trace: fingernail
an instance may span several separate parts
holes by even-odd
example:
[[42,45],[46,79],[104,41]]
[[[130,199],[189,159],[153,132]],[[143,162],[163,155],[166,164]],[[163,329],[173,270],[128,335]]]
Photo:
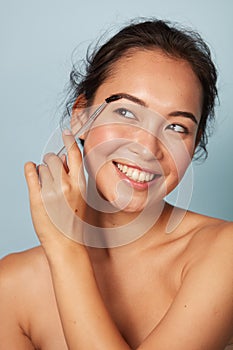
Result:
[[66,135],[72,135],[72,132],[68,129],[66,129],[62,132]]

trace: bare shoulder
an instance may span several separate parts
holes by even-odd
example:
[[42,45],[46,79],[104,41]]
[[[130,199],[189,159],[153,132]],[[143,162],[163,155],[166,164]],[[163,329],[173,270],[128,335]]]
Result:
[[31,325],[35,323],[38,329],[39,324],[37,320],[41,311],[43,304],[42,300],[45,295],[45,291],[52,290],[49,286],[49,272],[45,257],[41,248],[37,247],[23,252],[10,254],[0,260],[0,325],[0,349],[11,349],[15,348],[20,349],[30,349],[34,348],[29,335],[33,328]]
[[[183,339],[185,334],[187,344],[183,341],[182,346],[176,348],[184,349],[184,343],[187,348],[198,348],[198,344],[203,344],[203,349],[222,349],[228,344],[232,343],[231,338],[233,334],[233,258],[233,223],[190,212],[187,213],[179,228],[179,232],[181,240],[176,240],[177,244],[186,243],[185,248],[180,256],[182,261],[181,284],[178,292],[169,311],[161,324],[163,323],[165,331],[169,333],[168,328],[170,326],[173,333],[172,327],[175,323],[181,325],[181,330],[180,339]],[[177,327],[174,332],[174,338],[179,340]]]
[[50,294],[52,293],[52,285],[50,272],[46,257],[41,247],[37,247],[24,251],[10,254],[0,260],[0,294],[1,302],[10,303],[12,308],[14,306],[20,313],[21,305],[24,305],[22,312],[23,315],[26,315],[27,311],[31,307],[30,302],[35,303],[36,300],[38,304],[41,298],[45,297],[45,293]]
[[34,248],[24,251],[16,253],[12,253],[6,256],[0,260],[0,279],[2,282],[9,283],[11,282],[14,283],[25,281],[29,278],[33,276],[37,273],[37,278],[41,275],[37,272],[48,271],[48,266],[47,261],[42,248],[39,246]]
[[187,217],[190,227],[189,229],[192,237],[190,241],[189,247],[195,254],[197,258],[210,258],[211,256],[215,258],[224,256],[228,255],[229,262],[233,263],[233,256],[232,252],[233,242],[233,222],[231,222],[191,212],[188,212]]
[[[45,290],[50,289],[51,281],[48,263],[41,247],[36,247],[22,252],[10,254],[0,260],[0,293],[1,303],[8,303],[20,313],[21,305],[24,305],[23,315],[25,315],[32,299],[37,300],[43,295]],[[41,293],[37,293],[39,289]]]
[[48,262],[41,246],[29,250],[18,253],[9,254],[9,255],[0,260],[0,316],[0,349],[59,349],[67,349],[65,342],[57,307]]

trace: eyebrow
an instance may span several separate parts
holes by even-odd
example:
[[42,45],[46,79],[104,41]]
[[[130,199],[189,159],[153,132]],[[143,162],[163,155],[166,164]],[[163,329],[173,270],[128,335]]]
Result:
[[[122,98],[127,99],[140,105],[146,107],[148,107],[148,105],[142,100],[132,95],[125,93],[118,93],[113,95],[112,95],[105,100],[109,102],[110,102],[118,100]],[[194,123],[198,125],[198,123],[197,119],[192,112],[182,111],[177,110],[179,111],[174,111],[168,114],[168,116],[179,117],[179,116],[191,119]]]
[[111,102],[124,98],[136,103],[137,104],[142,105],[140,106],[148,107],[146,103],[142,100],[132,95],[125,93],[119,93],[112,95],[105,100],[109,103],[110,102]]
[[169,115],[167,116],[179,117],[179,116],[191,119],[195,124],[198,124],[198,122],[195,116],[191,112],[181,111],[176,111],[169,113]]

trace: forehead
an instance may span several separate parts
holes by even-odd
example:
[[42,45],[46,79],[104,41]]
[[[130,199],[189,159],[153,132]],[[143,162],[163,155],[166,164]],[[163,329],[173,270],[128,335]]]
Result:
[[188,110],[198,116],[201,115],[202,101],[202,88],[199,79],[193,71],[191,66],[187,61],[170,57],[159,50],[133,50],[120,59],[111,67],[111,71],[107,78],[97,91],[95,101],[97,104],[102,102],[105,98],[112,94],[120,92],[124,92],[132,94],[144,100],[149,107],[158,111],[164,114],[163,109],[177,109]]

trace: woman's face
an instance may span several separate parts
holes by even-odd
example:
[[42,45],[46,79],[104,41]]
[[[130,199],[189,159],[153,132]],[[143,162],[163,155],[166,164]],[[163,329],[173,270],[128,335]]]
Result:
[[169,57],[158,50],[139,50],[122,58],[114,65],[112,73],[98,89],[93,104],[100,105],[108,97],[115,94],[127,94],[128,98],[110,103],[93,124],[91,129],[85,136],[84,152],[87,169],[92,183],[96,183],[96,187],[101,196],[117,208],[129,212],[139,212],[145,207],[146,203],[152,204],[162,200],[164,196],[171,192],[180,181],[191,160],[195,149],[198,125],[201,116],[202,102],[202,87],[188,62],[182,60]]

